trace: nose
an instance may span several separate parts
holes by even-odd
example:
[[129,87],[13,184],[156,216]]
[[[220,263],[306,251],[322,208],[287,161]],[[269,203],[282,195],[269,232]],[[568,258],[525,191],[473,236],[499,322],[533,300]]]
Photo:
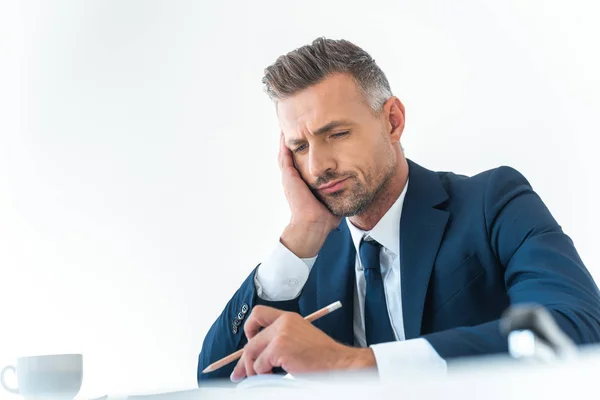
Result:
[[327,150],[322,148],[320,149],[315,146],[311,146],[309,149],[309,172],[312,176],[317,177],[323,175],[326,171],[331,170],[335,170],[337,166],[335,159],[331,153]]

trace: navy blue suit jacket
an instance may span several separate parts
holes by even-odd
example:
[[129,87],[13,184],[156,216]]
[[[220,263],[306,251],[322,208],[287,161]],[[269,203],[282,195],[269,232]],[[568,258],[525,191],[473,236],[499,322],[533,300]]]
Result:
[[[429,341],[441,357],[448,359],[459,357],[508,352],[507,340],[499,331],[499,319],[503,311],[512,304],[535,303],[545,306],[552,314],[561,328],[578,344],[600,342],[600,295],[597,287],[581,260],[570,238],[564,233],[540,198],[521,174],[510,167],[502,167],[468,177],[448,172],[431,172],[409,160],[409,184],[402,211],[400,231],[401,294],[406,339],[422,337]],[[208,375],[200,372],[209,364],[243,347],[247,341],[243,332],[243,321],[254,305],[262,304],[306,315],[337,300],[342,300],[343,308],[315,322],[316,326],[340,343],[353,344],[353,304],[355,251],[347,225],[344,219],[339,227],[330,233],[323,246],[299,298],[291,301],[270,303],[258,298],[253,281],[255,270],[234,295],[207,334],[199,357],[198,380],[229,377],[235,362]]]

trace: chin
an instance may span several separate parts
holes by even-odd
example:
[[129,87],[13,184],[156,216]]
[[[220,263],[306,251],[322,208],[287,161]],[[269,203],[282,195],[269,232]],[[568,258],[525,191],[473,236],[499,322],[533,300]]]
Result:
[[332,202],[328,201],[323,201],[323,202],[326,207],[334,216],[339,217],[346,217],[347,215],[346,210],[344,206],[339,204],[332,204]]
[[327,204],[327,207],[332,214],[338,217],[350,217],[354,216],[358,214],[362,211],[362,207],[360,205],[352,204],[341,204]]

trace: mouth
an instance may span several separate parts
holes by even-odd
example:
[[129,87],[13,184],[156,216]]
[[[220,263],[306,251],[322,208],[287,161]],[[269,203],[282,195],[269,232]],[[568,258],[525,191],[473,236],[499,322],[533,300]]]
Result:
[[317,188],[318,191],[326,194],[330,194],[338,191],[342,189],[345,183],[349,178],[345,178],[340,180],[323,185],[322,185]]

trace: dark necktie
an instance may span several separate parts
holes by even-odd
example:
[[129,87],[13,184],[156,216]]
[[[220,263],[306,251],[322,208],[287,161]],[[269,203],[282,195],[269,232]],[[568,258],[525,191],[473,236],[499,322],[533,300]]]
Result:
[[379,257],[381,245],[375,241],[371,240],[367,241],[363,239],[360,245],[359,251],[362,264],[364,269],[364,273],[366,284],[365,307],[365,330],[367,346],[380,343],[394,341],[395,337],[389,319],[382,276],[380,266]]

